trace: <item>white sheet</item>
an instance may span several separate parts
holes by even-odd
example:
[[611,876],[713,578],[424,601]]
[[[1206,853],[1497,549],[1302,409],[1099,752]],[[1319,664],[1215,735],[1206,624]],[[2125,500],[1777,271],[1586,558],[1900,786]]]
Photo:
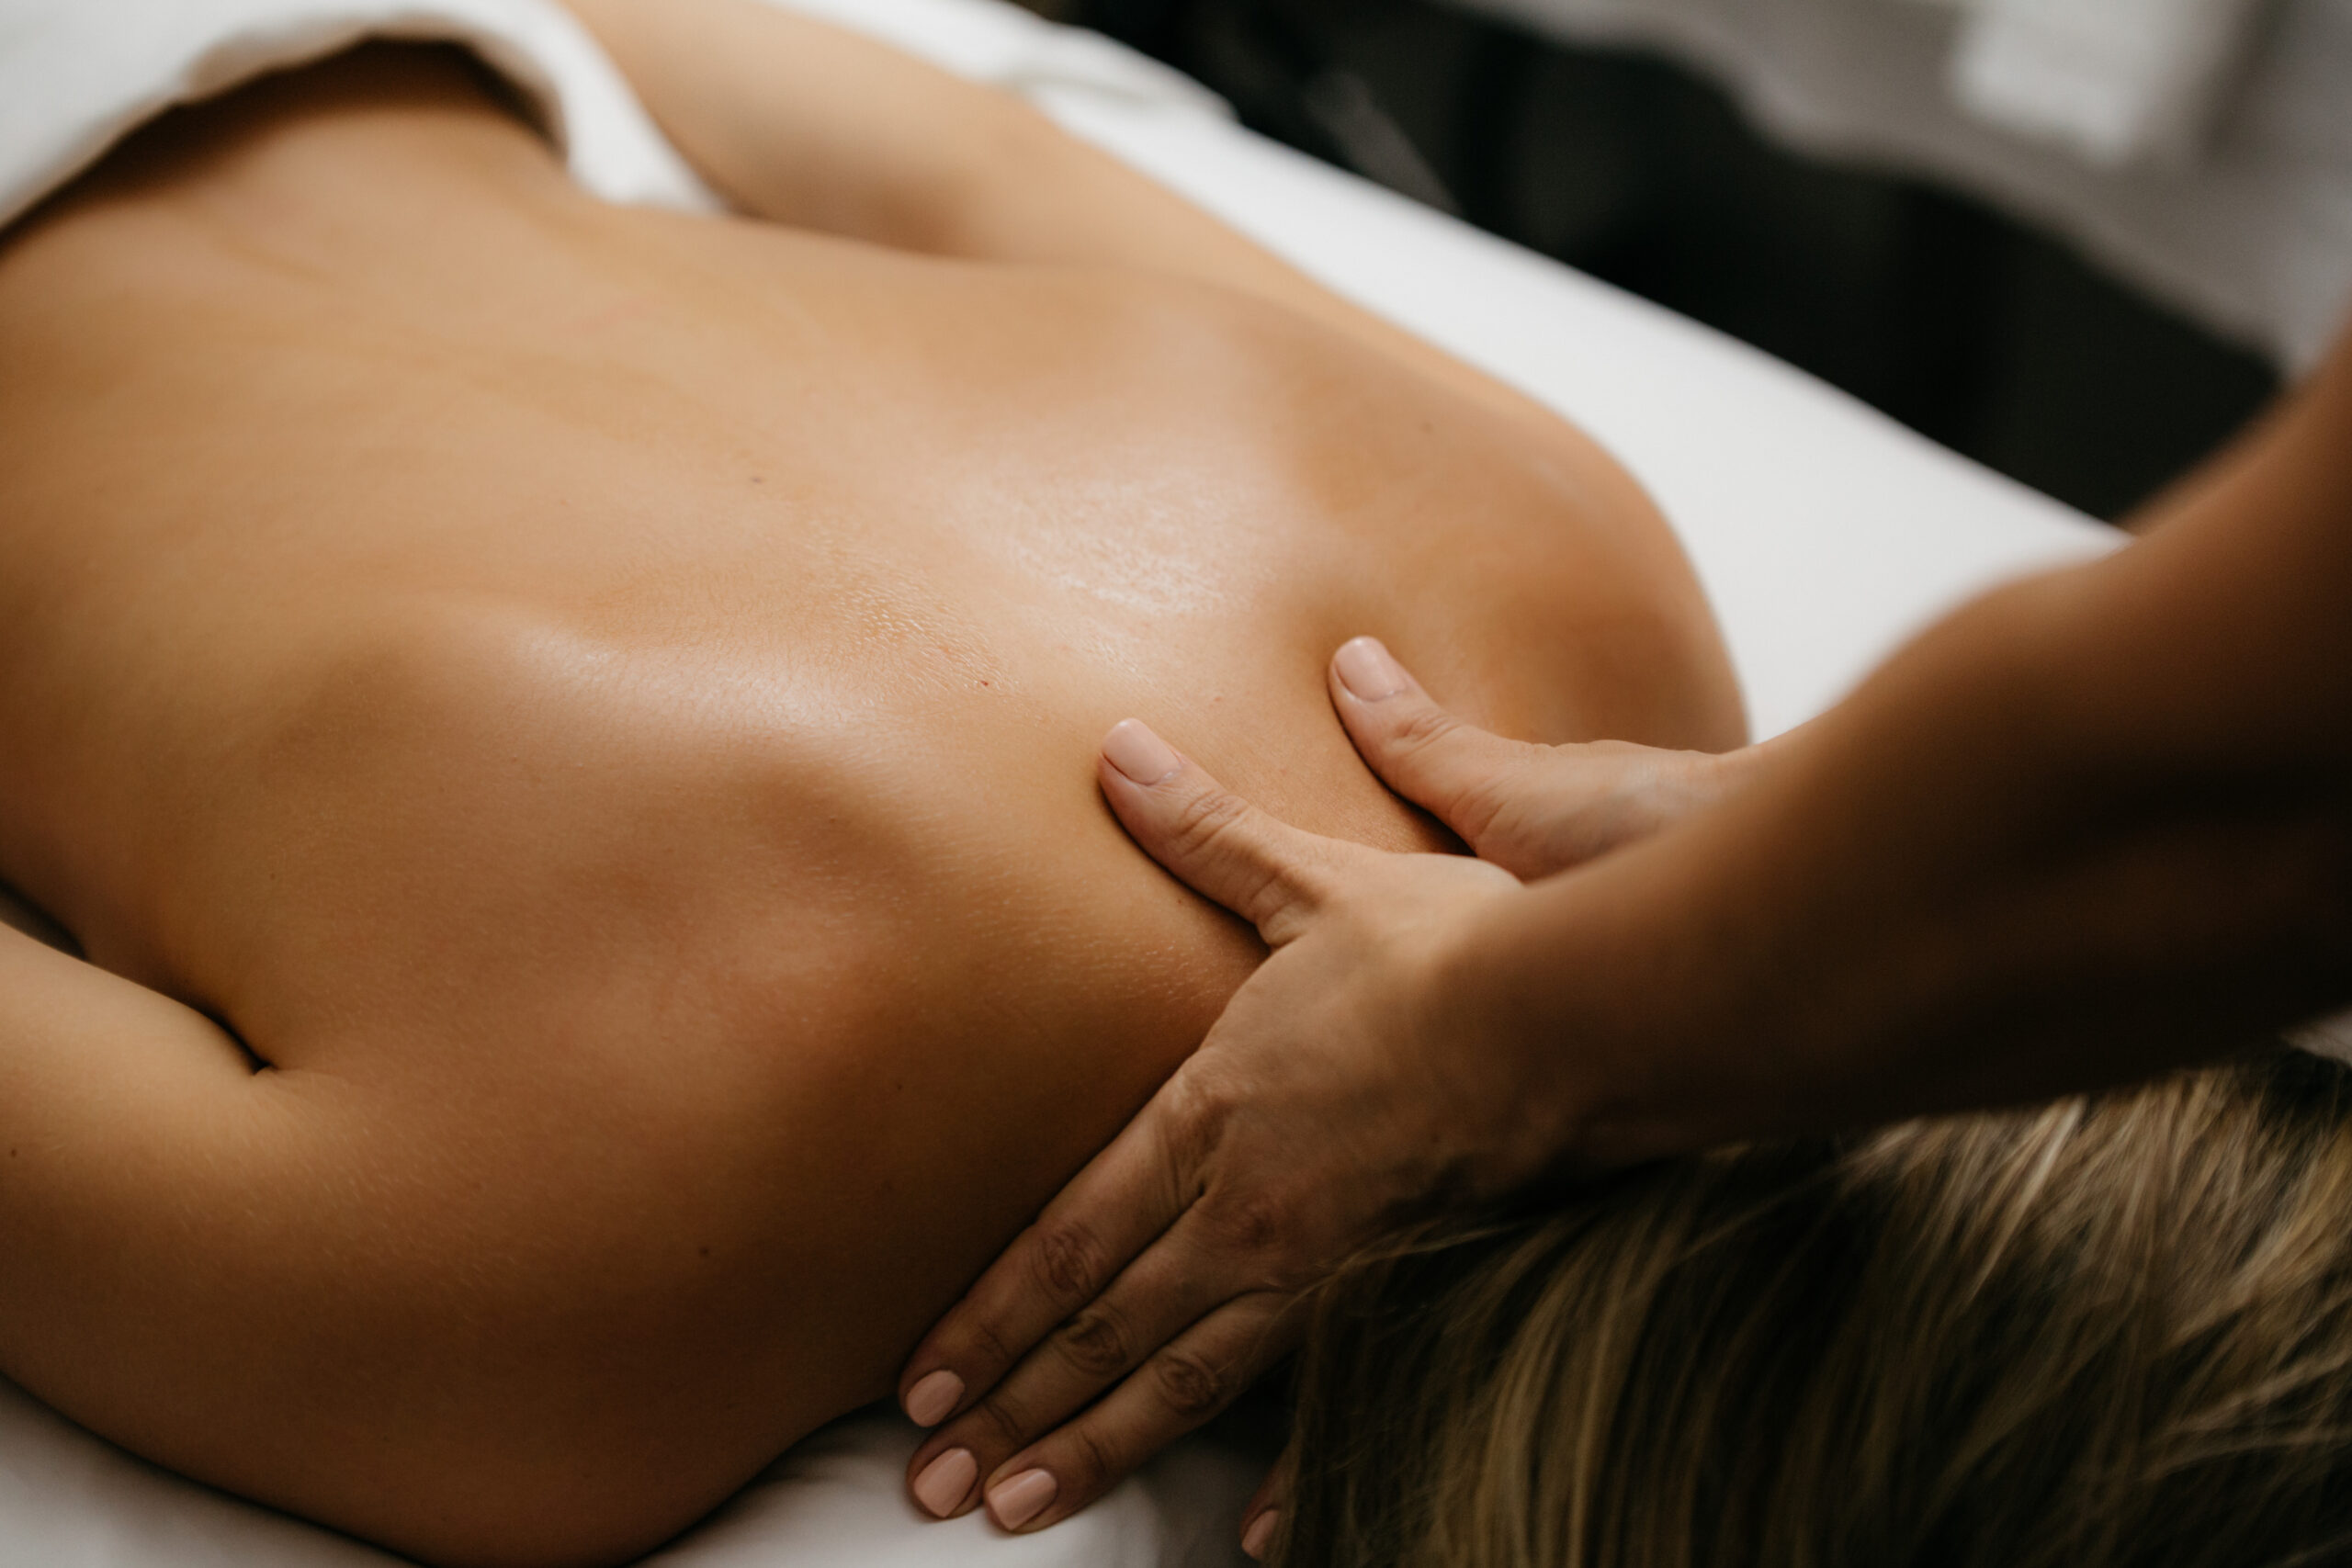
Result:
[[[1774,731],[1817,711],[1919,623],[1987,581],[2113,547],[2111,533],[1924,442],[1836,392],[1724,338],[1253,138],[1154,68],[990,0],[823,0],[824,8],[973,73],[1027,89],[1067,124],[1176,186],[1340,288],[1526,389],[1593,430],[1652,488],[1683,537],[1723,617],[1758,729]],[[675,1568],[1231,1568],[1237,1509],[1255,1478],[1247,1457],[1205,1440],[1184,1445],[1079,1519],[1037,1537],[1006,1540],[976,1517],[944,1526],[921,1520],[903,1499],[898,1477],[915,1438],[895,1416],[871,1413],[829,1428],[797,1450],[707,1525],[651,1561]],[[0,1568],[383,1568],[384,1554],[200,1489],[129,1458],[0,1383]]]
[[369,36],[463,39],[515,84],[567,152],[574,180],[605,199],[717,209],[720,205],[653,127],[606,56],[565,10],[548,0],[0,0],[0,225],[5,225],[103,154],[120,137],[174,105],[205,100],[266,72],[330,56]]
[[[897,1415],[877,1409],[836,1424],[800,1444],[701,1527],[647,1561],[644,1568],[1245,1568],[1234,1541],[1239,1509],[1262,1472],[1254,1454],[1204,1439],[1179,1446],[1080,1517],[1035,1537],[1004,1537],[977,1514],[944,1524],[919,1516],[905,1499],[901,1474],[920,1435]],[[402,1559],[208,1490],[137,1461],[65,1422],[9,1384],[0,1381],[0,1568],[397,1568]]]

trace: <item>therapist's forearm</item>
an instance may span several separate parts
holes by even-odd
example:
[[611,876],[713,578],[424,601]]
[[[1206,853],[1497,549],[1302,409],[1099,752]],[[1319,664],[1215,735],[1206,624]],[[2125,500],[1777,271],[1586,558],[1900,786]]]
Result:
[[1461,987],[1498,1038],[1531,1054],[1530,1077],[1554,1085],[1555,1134],[1580,1163],[1604,1167],[1740,1138],[1861,1125],[1940,1110],[2020,1101],[2132,1077],[2233,1047],[2352,996],[2345,887],[2349,875],[2341,777],[2284,764],[2222,782],[2191,766],[2160,767],[2136,780],[2126,754],[2070,746],[2025,661],[1923,702],[1895,687],[1853,711],[1738,801],[1619,855],[1532,889],[1475,945]]
[[2342,351],[2316,386],[2144,544],[2107,561],[1997,591],[1925,635],[1839,708],[1787,742],[1743,795],[1592,865],[1528,889],[1455,949],[1451,1009],[1551,1089],[1555,1135],[1577,1161],[1602,1166],[1744,1136],[1842,1126],[2089,1087],[2212,1054],[2352,1000],[2352,351]]

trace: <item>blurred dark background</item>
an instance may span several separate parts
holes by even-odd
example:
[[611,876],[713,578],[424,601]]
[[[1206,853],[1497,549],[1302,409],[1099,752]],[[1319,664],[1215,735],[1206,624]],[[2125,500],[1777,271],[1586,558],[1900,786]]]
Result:
[[1646,52],[1571,49],[1428,0],[1030,0],[1037,10],[1105,32],[1190,73],[1229,99],[1250,127],[1731,333],[1844,389],[1934,439],[2096,515],[2115,520],[2227,439],[2279,386],[2270,364],[2109,279],[2066,247],[1975,201],[1908,178],[1800,157],[1760,138],[1722,91]]

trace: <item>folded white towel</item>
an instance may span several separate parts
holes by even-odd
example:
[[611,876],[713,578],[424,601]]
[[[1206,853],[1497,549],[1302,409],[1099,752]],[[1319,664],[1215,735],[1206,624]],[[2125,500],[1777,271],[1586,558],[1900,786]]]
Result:
[[1031,97],[1071,91],[1136,107],[1231,115],[1225,101],[1189,77],[1092,32],[1057,25],[1003,0],[894,0],[879,6],[871,0],[768,0],[772,4],[858,30],[967,77]]
[[[661,135],[598,45],[555,0],[0,0],[0,228],[91,165],[125,135],[168,108],[220,95],[261,74],[325,58],[370,36],[464,42],[517,86],[565,151],[573,177],[605,199],[709,211],[721,204]],[[1010,6],[920,0],[876,10],[866,0],[809,0],[793,6],[875,31],[962,73],[1015,91],[1075,90],[1135,105],[1224,111],[1223,102],[1181,75],[1093,35],[1052,26]]]
[[326,57],[369,37],[463,40],[523,91],[568,154],[572,173],[586,188],[610,200],[711,209],[718,200],[660,136],[606,57],[565,10],[548,0],[339,0],[304,5],[275,0],[0,0],[0,226],[95,162],[121,137],[175,105],[201,101],[264,73]]

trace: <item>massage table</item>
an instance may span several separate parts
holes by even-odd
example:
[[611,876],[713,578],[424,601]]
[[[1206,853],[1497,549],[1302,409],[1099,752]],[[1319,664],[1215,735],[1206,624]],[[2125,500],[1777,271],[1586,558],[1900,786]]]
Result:
[[[1069,128],[1173,186],[1336,288],[1544,400],[1592,433],[1645,482],[1679,534],[1720,615],[1758,736],[1789,728],[1831,704],[1895,645],[1939,613],[1990,583],[2118,548],[2120,535],[1925,441],[1831,389],[1716,333],[1251,135],[1200,88],[1096,37],[1055,28],[999,0],[795,0],[800,7],[882,36],[958,71],[1024,93]],[[947,1524],[924,1520],[904,1498],[900,1474],[919,1434],[894,1412],[877,1407],[832,1425],[790,1451],[709,1520],[646,1561],[674,1568],[1232,1568],[1238,1513],[1266,1458],[1241,1438],[1201,1437],[1180,1445],[1078,1518],[1032,1538],[1001,1537],[978,1514]],[[390,1568],[389,1554],[199,1487],[122,1453],[0,1381],[0,1568]]]

